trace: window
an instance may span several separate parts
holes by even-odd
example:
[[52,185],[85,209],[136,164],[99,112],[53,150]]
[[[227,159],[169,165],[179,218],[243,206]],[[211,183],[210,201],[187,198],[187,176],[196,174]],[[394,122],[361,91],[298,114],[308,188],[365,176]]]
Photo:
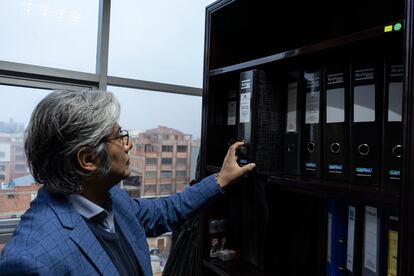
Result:
[[4,171],[5,169],[5,165],[0,165],[0,171]]
[[172,178],[172,171],[161,171],[161,175],[160,173],[161,178]]
[[178,178],[182,178],[187,176],[187,171],[176,171],[176,177]]
[[157,163],[158,159],[156,158],[146,158],[145,161],[146,164],[149,165],[157,165]]
[[173,146],[171,145],[162,145],[162,152],[173,152]]
[[4,158],[6,154],[4,153],[6,152],[0,152],[0,158]]
[[5,175],[4,174],[0,174],[0,180],[4,180],[5,179]]
[[147,1],[123,0],[125,1],[111,1],[111,16],[108,71],[109,75],[189,86],[202,87],[202,73],[204,46],[205,7],[214,0],[188,1],[190,0],[164,1],[157,0]]
[[156,178],[157,176],[157,172],[155,171],[145,171],[144,176],[146,178]]
[[172,164],[172,158],[162,158],[161,160],[161,164],[165,165],[169,165]]
[[23,0],[19,1],[2,1],[0,12],[0,36],[5,43],[0,43],[0,60],[52,67],[94,73],[96,65],[98,18],[98,0],[85,1],[81,0],[62,1],[44,0]]
[[27,170],[26,169],[26,165],[18,164],[15,166],[15,170],[19,172]]
[[145,195],[150,194],[151,194],[151,195],[156,193],[156,185],[145,185],[144,188],[144,193]]
[[187,152],[187,146],[185,145],[177,145],[177,152]]
[[160,194],[164,195],[173,193],[173,185],[171,184],[160,184]]
[[187,159],[185,158],[177,158],[176,160],[176,164],[179,165],[186,165],[187,163]]

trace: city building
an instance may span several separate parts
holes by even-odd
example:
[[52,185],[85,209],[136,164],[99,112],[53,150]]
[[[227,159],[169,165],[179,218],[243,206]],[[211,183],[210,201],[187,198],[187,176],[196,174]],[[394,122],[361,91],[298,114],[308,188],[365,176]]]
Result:
[[192,136],[185,134],[178,130],[162,126],[138,134],[138,136],[131,136],[131,140],[133,147],[130,152],[130,164],[132,175],[138,176],[141,187],[141,197],[150,197],[165,196],[177,192],[182,191],[190,181],[191,163]]

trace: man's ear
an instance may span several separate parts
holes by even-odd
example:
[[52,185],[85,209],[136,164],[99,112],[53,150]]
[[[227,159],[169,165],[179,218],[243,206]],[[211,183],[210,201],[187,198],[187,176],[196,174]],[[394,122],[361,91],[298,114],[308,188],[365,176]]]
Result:
[[79,164],[80,168],[88,172],[93,172],[97,170],[99,164],[99,159],[97,155],[89,148],[83,147],[85,148],[82,148],[78,151],[76,156],[78,164]]

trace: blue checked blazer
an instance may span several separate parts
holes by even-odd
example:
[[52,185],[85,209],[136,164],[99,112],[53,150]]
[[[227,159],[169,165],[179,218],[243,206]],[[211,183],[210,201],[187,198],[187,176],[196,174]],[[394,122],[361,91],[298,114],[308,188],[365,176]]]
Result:
[[[36,199],[32,202],[31,206],[23,216],[13,236],[4,249],[0,258],[0,275],[119,275],[110,259],[81,216],[64,197],[54,196],[45,189],[40,188]],[[214,176],[210,176],[195,185],[186,188],[182,193],[178,193],[168,197],[155,199],[133,199],[117,186],[111,189],[112,205],[115,219],[125,235],[133,250],[143,274],[147,276],[152,275],[148,245],[145,237],[157,236],[170,231],[174,225],[186,219],[198,211],[212,199],[219,197],[223,194],[215,181]]]

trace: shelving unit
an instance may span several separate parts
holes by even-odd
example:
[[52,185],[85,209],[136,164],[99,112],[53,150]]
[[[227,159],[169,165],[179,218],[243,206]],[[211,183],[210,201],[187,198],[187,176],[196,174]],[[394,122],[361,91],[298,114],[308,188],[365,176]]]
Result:
[[[355,0],[333,3],[324,0],[312,1],[297,0],[288,2],[223,0],[209,5],[206,10],[206,26],[201,163],[202,177],[218,172],[229,144],[237,140],[237,125],[229,127],[226,123],[228,97],[239,92],[240,72],[252,69],[266,70],[275,83],[283,83],[285,73],[298,68],[322,68],[336,60],[341,61],[368,54],[377,57],[391,54],[403,56],[404,66],[403,117],[403,165],[401,186],[389,188],[379,182],[372,186],[360,185],[351,181],[336,181],[288,175],[282,169],[272,174],[253,173],[230,187],[226,197],[213,205],[201,215],[198,242],[198,275],[326,275],[326,201],[332,198],[346,201],[359,206],[371,205],[383,210],[397,210],[400,218],[398,248],[398,275],[414,275],[414,263],[410,261],[414,258],[414,172],[412,168],[414,153],[413,120],[414,116],[413,81],[413,0],[388,1],[381,3],[371,0]],[[228,231],[230,245],[241,250],[241,256],[237,261],[225,262],[209,258],[209,247],[208,220],[224,217],[232,221],[232,227]],[[381,256],[379,268],[381,275],[386,275],[386,260]],[[389,31],[385,26],[392,26],[401,23],[402,29]],[[302,253],[294,252],[301,245]],[[361,275],[361,271],[355,271],[353,275]]]

